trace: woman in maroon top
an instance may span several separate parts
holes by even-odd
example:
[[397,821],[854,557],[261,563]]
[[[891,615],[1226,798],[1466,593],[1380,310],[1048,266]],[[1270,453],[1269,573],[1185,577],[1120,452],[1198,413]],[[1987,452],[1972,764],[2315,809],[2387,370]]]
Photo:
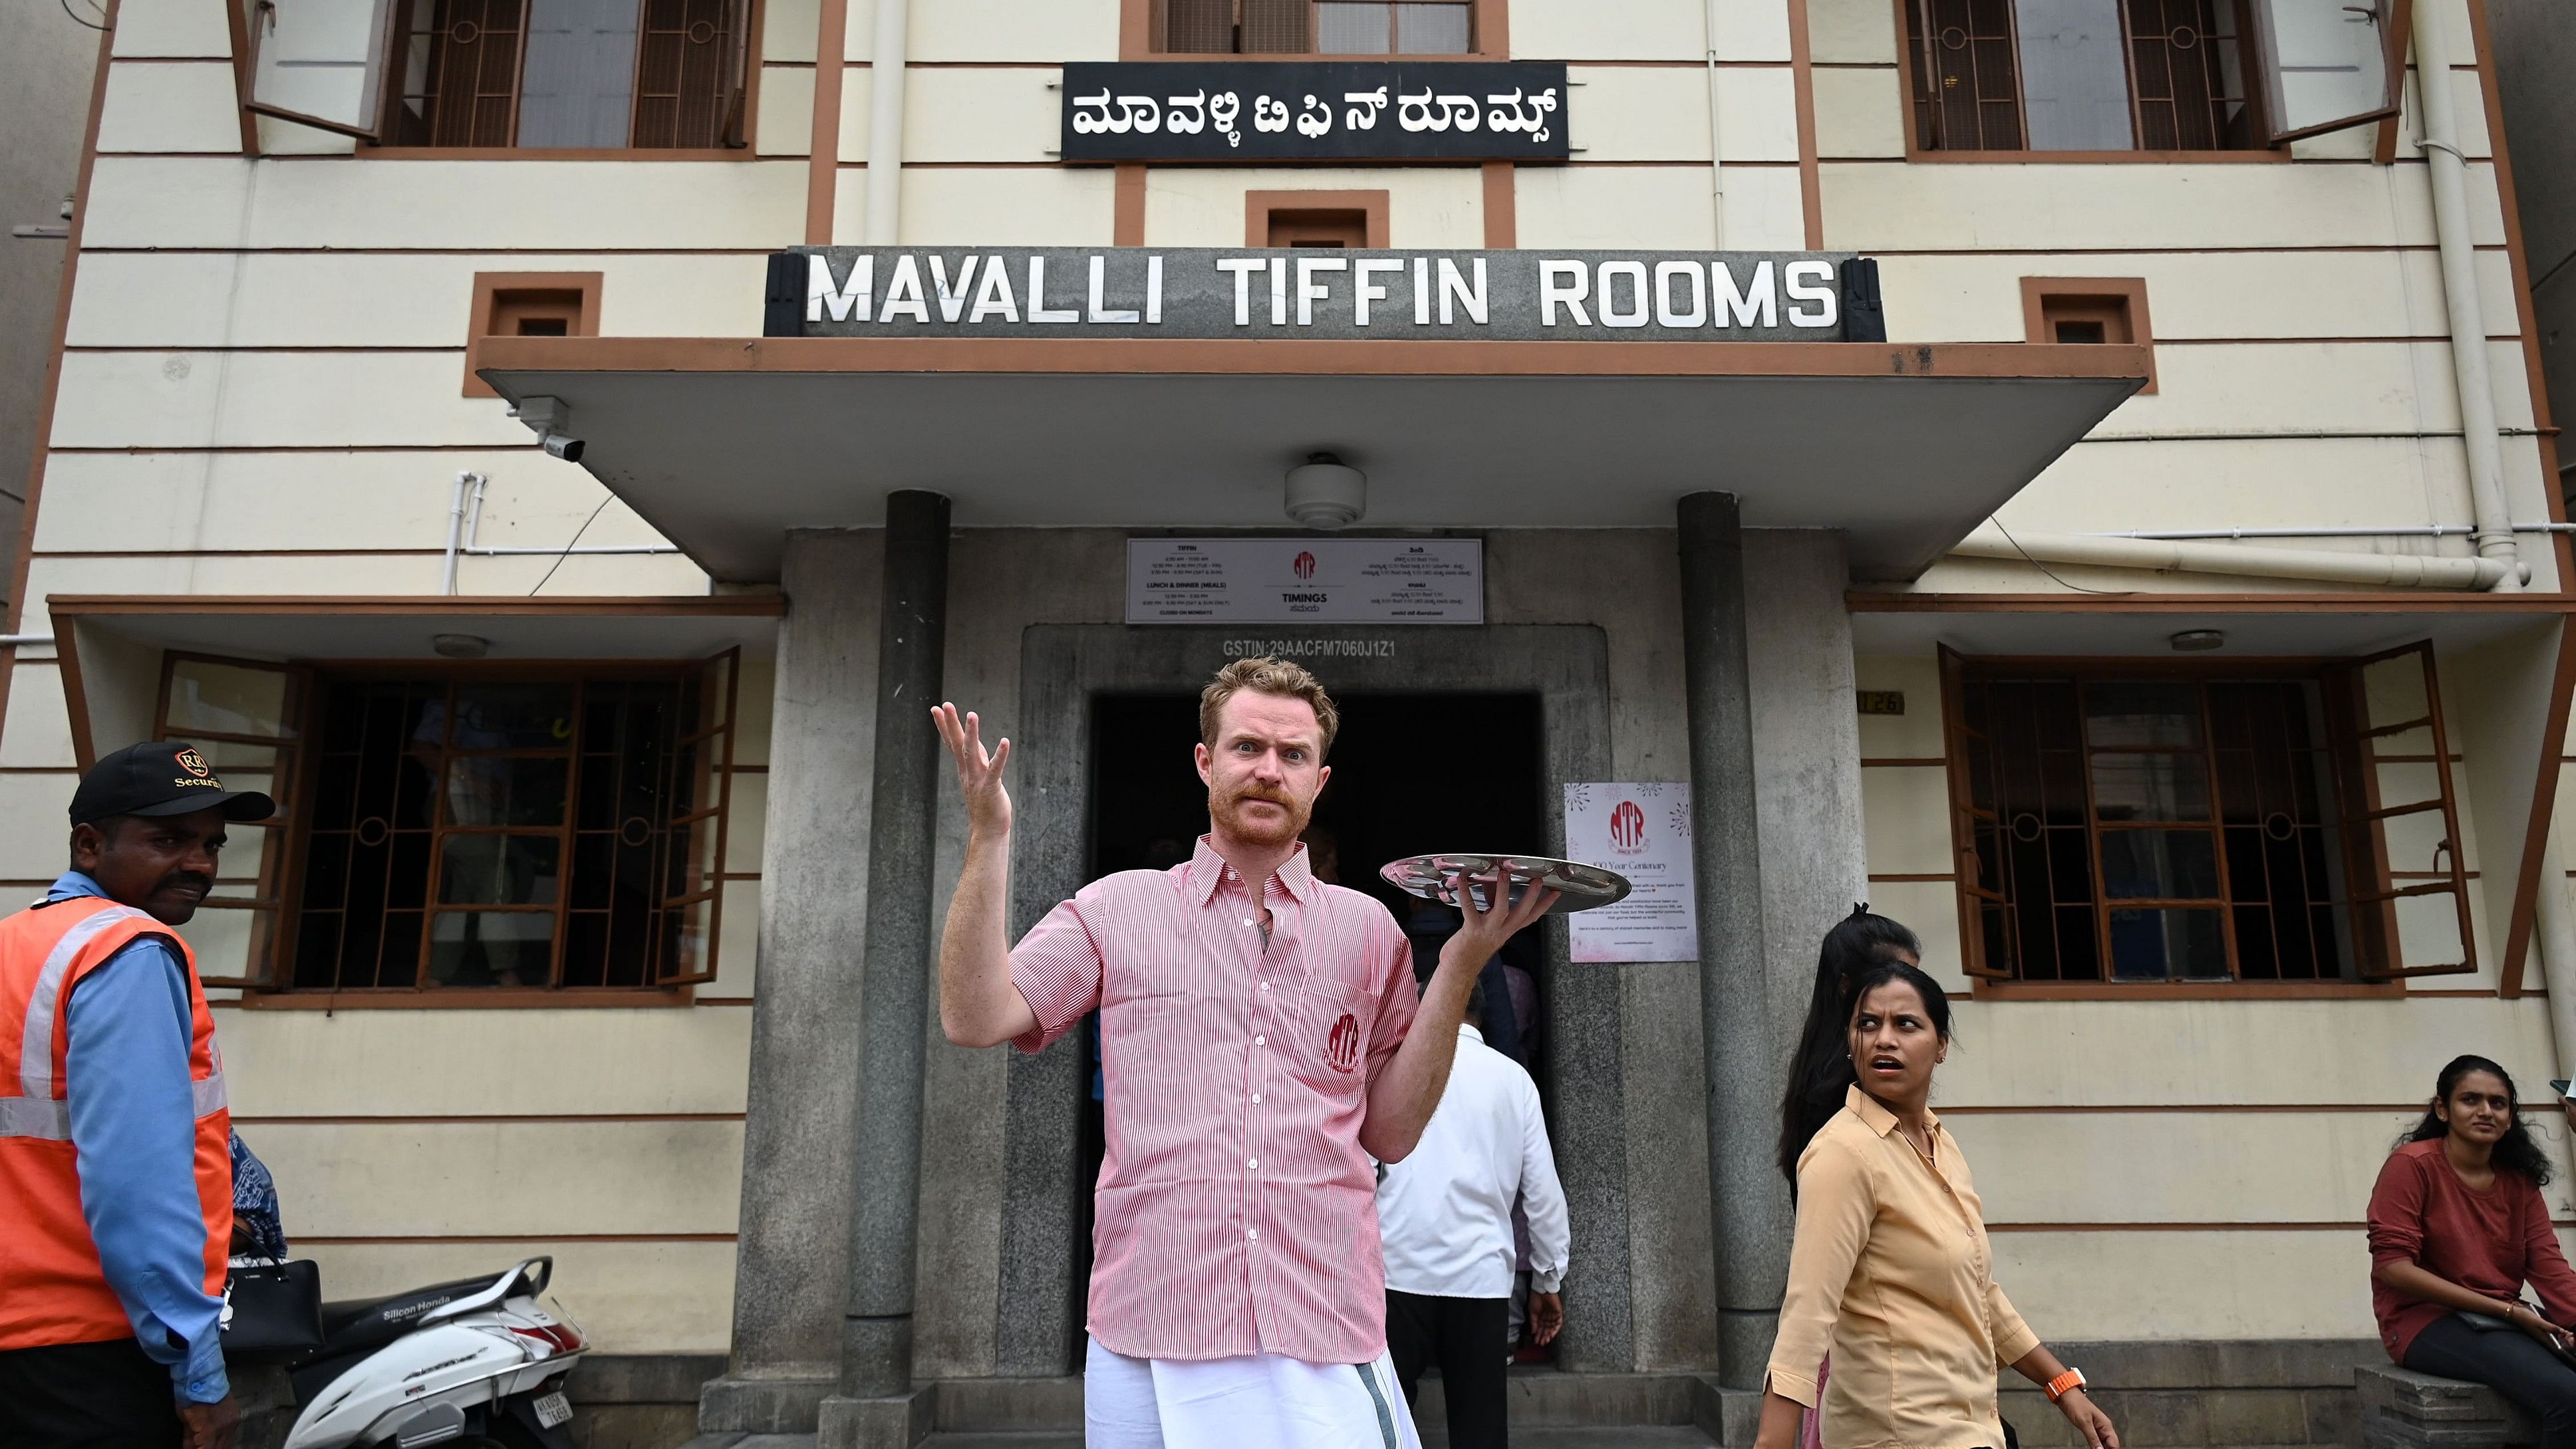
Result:
[[[2542,1417],[2544,1449],[2576,1449],[2576,1377],[2566,1325],[2576,1325],[2576,1275],[2565,1258],[2539,1189],[2552,1177],[2549,1163],[2518,1117],[2514,1084],[2501,1066],[2480,1056],[2460,1056],[2443,1069],[2427,1116],[2385,1164],[2370,1201],[2369,1227],[2375,1314],[2391,1358],[2410,1370],[2487,1384]],[[2527,1306],[2520,1297],[2526,1282],[2537,1291],[2547,1314]]]

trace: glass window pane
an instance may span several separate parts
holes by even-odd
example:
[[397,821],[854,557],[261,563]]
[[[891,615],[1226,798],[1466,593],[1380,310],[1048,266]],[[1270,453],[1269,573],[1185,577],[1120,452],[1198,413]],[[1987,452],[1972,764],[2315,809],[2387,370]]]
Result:
[[441,845],[440,902],[448,904],[508,905],[553,905],[558,899],[560,840],[556,837],[488,834],[450,834]]
[[2208,781],[2204,757],[2194,754],[2101,753],[2091,758],[2096,814],[2104,821],[2149,820],[2200,821],[2209,817]]
[[2225,979],[2229,977],[2220,912],[2214,908],[2166,908],[2158,909],[2118,909],[2110,912],[2110,933],[2114,980],[2149,980]]
[[279,669],[251,668],[209,661],[184,659],[172,662],[167,728],[181,737],[194,730],[269,738],[291,738],[294,732],[286,720],[288,676]]
[[1393,7],[1385,3],[1352,3],[1348,0],[1322,0],[1314,6],[1317,54],[1386,54],[1392,49],[1391,14]]
[[637,41],[638,0],[533,0],[528,17],[516,144],[521,147],[616,148],[628,145]]
[[2270,59],[2275,134],[2306,130],[2383,111],[2388,105],[2387,31],[2390,19],[2386,0],[2261,0],[2258,12],[2266,54]]
[[2107,899],[2215,899],[2218,895],[2216,851],[2212,834],[2204,830],[2105,830],[2100,835],[2104,894]]
[[569,750],[573,732],[573,686],[566,684],[479,683],[459,686],[455,694],[453,730],[449,730],[448,707],[444,702],[431,702],[415,729],[415,740],[436,744],[447,730],[446,747],[459,751],[536,750]]
[[1449,3],[1404,3],[1396,5],[1397,49],[1406,54],[1466,54],[1471,48],[1471,7],[1465,4]]
[[494,757],[457,757],[448,761],[445,796],[446,825],[459,827],[544,826],[561,824],[564,815],[570,762],[565,759]]
[[2127,150],[2134,146],[2128,87],[2126,44],[2118,0],[2017,0],[2016,11],[2027,145],[2032,150]]
[[506,986],[543,987],[551,985],[555,915],[545,912],[477,912],[443,911],[432,919],[430,934],[430,980],[436,985],[454,987]]
[[2201,743],[2201,712],[2198,692],[2192,685],[2154,682],[2113,681],[2088,684],[2083,691],[2086,741],[2096,748],[2197,748]]

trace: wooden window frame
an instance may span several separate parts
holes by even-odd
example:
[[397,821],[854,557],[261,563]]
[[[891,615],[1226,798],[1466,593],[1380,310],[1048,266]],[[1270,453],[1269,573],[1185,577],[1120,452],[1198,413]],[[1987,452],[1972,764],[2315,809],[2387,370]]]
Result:
[[1391,193],[1387,190],[1255,190],[1246,192],[1246,247],[1270,248],[1270,237],[1276,214],[1307,212],[1359,212],[1364,219],[1364,249],[1387,249],[1390,245]]
[[[400,160],[404,159],[548,161],[552,160],[751,161],[760,159],[755,136],[763,62],[767,0],[728,0],[728,8],[740,32],[740,42],[732,48],[731,104],[718,132],[723,144],[712,147],[609,147],[593,148],[388,145],[383,142],[394,110],[402,103],[398,58],[408,18],[407,0],[390,0],[376,63],[374,108],[370,126],[352,126],[267,105],[250,98],[260,33],[256,8],[274,0],[227,0],[242,58],[236,69],[246,155],[259,155],[256,117],[265,116],[352,137],[360,142],[353,154],[360,159]],[[642,0],[638,0],[638,67],[642,62]],[[514,77],[512,129],[515,133],[517,81]],[[250,3],[255,11],[245,19],[237,6]],[[634,101],[630,100],[628,135],[632,140]]]
[[2091,345],[2057,343],[2051,325],[2052,304],[2073,303],[2119,310],[2126,336],[2105,336],[2106,343],[2136,345],[2146,349],[2148,379],[2137,395],[2153,395],[2159,391],[2146,281],[2142,278],[2022,277],[2020,287],[2027,343],[2054,345]]
[[1120,60],[1130,61],[1180,58],[1288,61],[1345,60],[1433,63],[1503,60],[1510,57],[1508,14],[1509,0],[1466,0],[1470,11],[1470,49],[1464,53],[1413,55],[1342,55],[1315,53],[1220,53],[1174,52],[1163,49],[1163,7],[1159,0],[1120,0]]
[[[297,849],[294,823],[305,785],[303,767],[314,695],[312,671],[299,665],[190,651],[164,651],[152,717],[156,738],[273,749],[276,753],[268,792],[277,809],[263,821],[240,823],[266,830],[266,849],[249,897],[221,893],[222,867],[218,867],[218,887],[200,903],[199,910],[242,910],[254,913],[249,959],[257,963],[265,952],[272,962],[283,953],[290,913],[284,908],[296,884]],[[284,695],[280,733],[274,737],[177,726],[170,717],[175,682],[181,665],[203,663],[282,676]],[[235,976],[200,971],[200,985],[216,988],[255,989],[260,981],[250,972]]]
[[578,301],[566,336],[598,337],[604,273],[598,272],[477,272],[474,277],[464,368],[462,396],[496,398],[501,395],[479,377],[484,342],[491,337],[517,335],[501,328],[515,299],[529,294],[576,293]]
[[[1960,149],[1926,146],[1915,118],[1919,97],[1915,79],[1913,35],[1916,9],[1924,0],[1890,0],[1900,58],[1897,66],[1907,162],[1937,164],[2197,164],[2286,163],[2293,159],[2284,142],[2236,149],[2186,150],[2045,151],[2006,149]],[[2253,113],[2248,126],[2255,135],[2270,136],[2267,90],[2252,78],[2240,77]],[[2253,56],[2250,0],[2233,0],[2239,5],[2242,54]],[[2017,106],[2021,95],[2020,58],[2015,53],[2013,83]],[[2137,97],[2134,77],[2128,87],[2133,129],[2135,134]],[[2135,71],[2134,47],[2123,44],[2130,70]],[[2127,17],[2125,4],[2122,10],[2125,41]],[[2016,27],[2018,12],[2008,9]]]
[[[2399,995],[2414,977],[2474,974],[2478,963],[2451,758],[2432,643],[2428,640],[2354,657],[2252,657],[2204,661],[1963,655],[1945,644],[1938,647],[1945,767],[1961,962],[1975,996],[2011,999],[2243,999]],[[2342,904],[2355,938],[2350,977],[2308,980],[2073,981],[2021,979],[2013,966],[1988,960],[1983,911],[2009,904],[2000,884],[1988,885],[1977,843],[1979,821],[1998,829],[2001,823],[1974,803],[1969,755],[1977,735],[1966,717],[1965,682],[1971,670],[2060,673],[2079,680],[2262,678],[2266,672],[2316,679],[2322,688],[2327,722],[2326,752],[2335,773],[2348,897]],[[2395,947],[2399,899],[2443,893],[2454,898],[2462,960],[2410,967],[2371,963],[2370,952]],[[2370,666],[2413,656],[2421,661],[2428,712],[2423,718],[2369,725],[2360,696],[2361,676]],[[2435,854],[2448,857],[2446,878],[2402,885],[2388,864],[2384,822],[2398,816],[2439,812],[2444,834]],[[2392,807],[2382,805],[2374,765],[2430,763],[2437,787],[2431,799]],[[2429,755],[2371,756],[2367,742],[2419,730],[2430,733]],[[2098,828],[2087,806],[2096,917],[2112,909],[2102,896]],[[2212,829],[2221,831],[2220,902],[2230,901],[2219,800],[2212,782]],[[2235,942],[2233,912],[2221,905],[2230,972],[2241,970]]]
[[[737,646],[704,659],[474,662],[411,660],[313,661],[291,664],[165,650],[157,720],[166,720],[174,662],[188,659],[291,672],[299,684],[294,783],[280,782],[281,814],[265,824],[280,831],[263,871],[259,898],[233,906],[271,911],[266,958],[242,978],[205,978],[207,985],[240,989],[242,1007],[275,1009],[434,1008],[692,1005],[697,987],[717,978],[738,727],[741,651]],[[429,941],[425,907],[422,964],[412,986],[299,988],[291,984],[299,901],[315,821],[309,808],[323,753],[313,746],[326,684],[370,680],[565,681],[705,678],[721,669],[722,699],[702,690],[701,708],[718,713],[674,737],[674,746],[710,745],[721,735],[721,750],[699,749],[695,800],[713,802],[664,824],[679,831],[708,825],[707,844],[686,892],[663,900],[662,909],[704,904],[705,923],[697,966],[650,984],[626,986],[438,987],[423,985]],[[563,837],[565,868],[569,870],[582,750],[571,751]],[[561,976],[569,893],[557,892],[554,975]],[[441,854],[435,844],[449,829],[434,824],[425,899],[436,901]],[[241,742],[276,746],[280,741],[239,737]]]

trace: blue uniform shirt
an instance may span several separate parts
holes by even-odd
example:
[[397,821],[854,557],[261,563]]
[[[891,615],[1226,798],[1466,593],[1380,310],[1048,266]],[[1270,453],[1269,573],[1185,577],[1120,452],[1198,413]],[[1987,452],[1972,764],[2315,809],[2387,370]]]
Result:
[[[206,1224],[195,1177],[195,1109],[189,1064],[193,1026],[184,962],[164,940],[147,936],[126,946],[79,981],[69,1006],[68,1104],[84,1213],[107,1278],[148,1357],[169,1367],[179,1401],[212,1403],[229,1394],[218,1329],[222,1303],[204,1289]],[[87,874],[70,870],[52,884],[48,900],[106,895]]]

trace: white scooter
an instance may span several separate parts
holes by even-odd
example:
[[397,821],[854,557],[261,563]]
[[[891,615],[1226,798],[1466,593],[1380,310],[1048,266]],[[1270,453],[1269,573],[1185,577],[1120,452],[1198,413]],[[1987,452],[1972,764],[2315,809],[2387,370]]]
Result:
[[553,1267],[550,1256],[526,1260],[504,1274],[436,1285],[378,1299],[323,1304],[323,1346],[288,1368],[300,1412],[283,1449],[421,1449],[445,1443],[464,1449],[573,1449],[565,1427],[573,1414],[563,1390],[564,1377],[588,1346],[578,1327],[539,1306]]

